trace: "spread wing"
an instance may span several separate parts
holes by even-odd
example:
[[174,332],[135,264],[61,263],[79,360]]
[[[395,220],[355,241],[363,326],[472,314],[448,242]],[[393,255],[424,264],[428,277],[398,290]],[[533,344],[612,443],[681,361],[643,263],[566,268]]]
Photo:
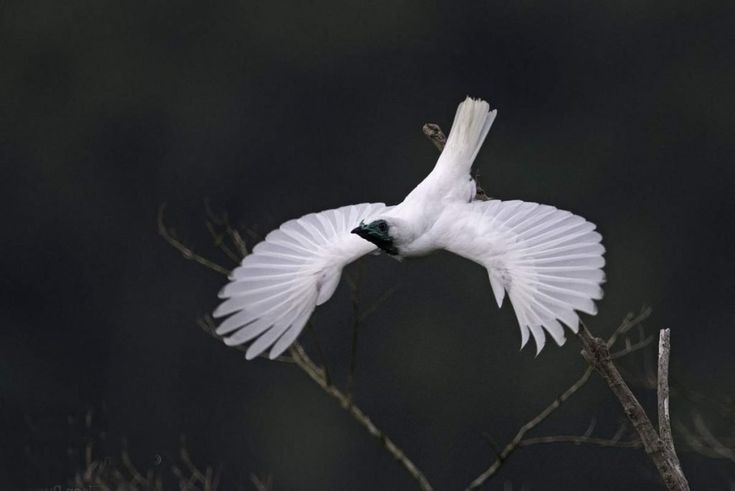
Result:
[[601,284],[606,280],[602,268],[605,263],[601,235],[595,231],[595,225],[576,215],[550,206],[519,201],[506,201],[493,200],[456,205],[447,209],[437,224],[438,240],[444,249],[474,261],[487,268],[493,293],[499,306],[507,292],[520,325],[523,347],[532,334],[539,353],[545,344],[545,330],[561,346],[566,339],[560,321],[577,333],[579,321],[577,310],[593,315],[598,311],[593,301],[602,298]]
[[303,328],[316,306],[326,302],[333,294],[339,282],[342,270],[345,265],[376,249],[374,245],[349,232],[361,222],[388,209],[381,203],[364,203],[310,214],[286,222],[266,236],[230,275],[230,281],[218,295],[225,300],[213,313],[214,318],[230,315],[217,327],[216,334],[229,336],[223,340],[229,345],[238,345],[254,340],[245,353],[250,360],[270,348],[270,359],[277,357],[291,345]]

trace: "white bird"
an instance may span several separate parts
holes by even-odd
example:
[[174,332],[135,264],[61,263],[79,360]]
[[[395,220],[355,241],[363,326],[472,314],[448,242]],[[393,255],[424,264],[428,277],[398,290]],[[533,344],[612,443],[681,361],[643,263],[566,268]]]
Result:
[[577,333],[579,324],[577,310],[594,316],[596,307],[593,301],[602,298],[604,250],[595,225],[576,215],[550,206],[520,201],[475,201],[476,184],[469,171],[496,116],[497,110],[490,111],[488,103],[467,97],[458,107],[446,145],[432,171],[400,204],[364,203],[313,213],[288,221],[267,235],[230,275],[230,281],[218,294],[224,300],[214,312],[214,317],[228,316],[215,330],[229,346],[252,342],[245,353],[249,360],[270,349],[269,358],[276,358],[295,341],[317,305],[326,302],[334,292],[346,265],[379,248],[387,254],[400,258],[416,257],[443,249],[478,263],[487,269],[492,290],[499,308],[507,291],[520,327],[523,347],[532,335],[539,353],[545,344],[545,330],[561,346],[565,341],[564,324]]

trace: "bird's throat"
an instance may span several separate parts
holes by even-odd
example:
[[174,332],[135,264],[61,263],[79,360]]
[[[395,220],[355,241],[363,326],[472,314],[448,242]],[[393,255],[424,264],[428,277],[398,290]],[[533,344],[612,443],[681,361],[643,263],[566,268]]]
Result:
[[371,241],[376,245],[382,250],[388,254],[393,255],[398,255],[399,253],[398,249],[395,246],[392,239],[388,240]]

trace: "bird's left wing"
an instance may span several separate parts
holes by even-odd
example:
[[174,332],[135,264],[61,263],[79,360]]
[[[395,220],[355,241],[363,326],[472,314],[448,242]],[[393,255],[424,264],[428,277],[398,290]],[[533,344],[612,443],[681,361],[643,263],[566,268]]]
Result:
[[245,353],[250,360],[270,348],[269,358],[276,358],[291,345],[304,327],[315,307],[327,301],[335,291],[345,265],[376,249],[375,245],[349,232],[363,220],[367,220],[388,209],[383,203],[364,203],[310,214],[284,223],[265,237],[230,275],[230,281],[218,295],[225,300],[213,313],[214,318],[230,315],[217,327],[216,334],[229,336],[223,340],[229,345],[237,345],[254,340]]
[[594,302],[602,297],[601,285],[604,281],[604,248],[601,243],[601,235],[595,231],[595,225],[576,215],[550,206],[527,202],[491,200],[452,205],[443,212],[436,224],[435,240],[442,248],[483,265],[488,270],[491,286],[499,307],[507,291],[520,326],[523,346],[531,333],[539,353],[545,343],[545,330],[560,346],[566,339],[560,321],[577,333],[579,321],[577,310],[594,315],[597,311]]

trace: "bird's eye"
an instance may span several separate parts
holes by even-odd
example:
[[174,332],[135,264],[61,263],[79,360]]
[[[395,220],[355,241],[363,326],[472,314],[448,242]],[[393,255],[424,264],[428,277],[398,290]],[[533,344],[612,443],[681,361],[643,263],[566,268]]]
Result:
[[386,222],[381,222],[378,224],[378,228],[380,232],[386,232],[388,228]]

